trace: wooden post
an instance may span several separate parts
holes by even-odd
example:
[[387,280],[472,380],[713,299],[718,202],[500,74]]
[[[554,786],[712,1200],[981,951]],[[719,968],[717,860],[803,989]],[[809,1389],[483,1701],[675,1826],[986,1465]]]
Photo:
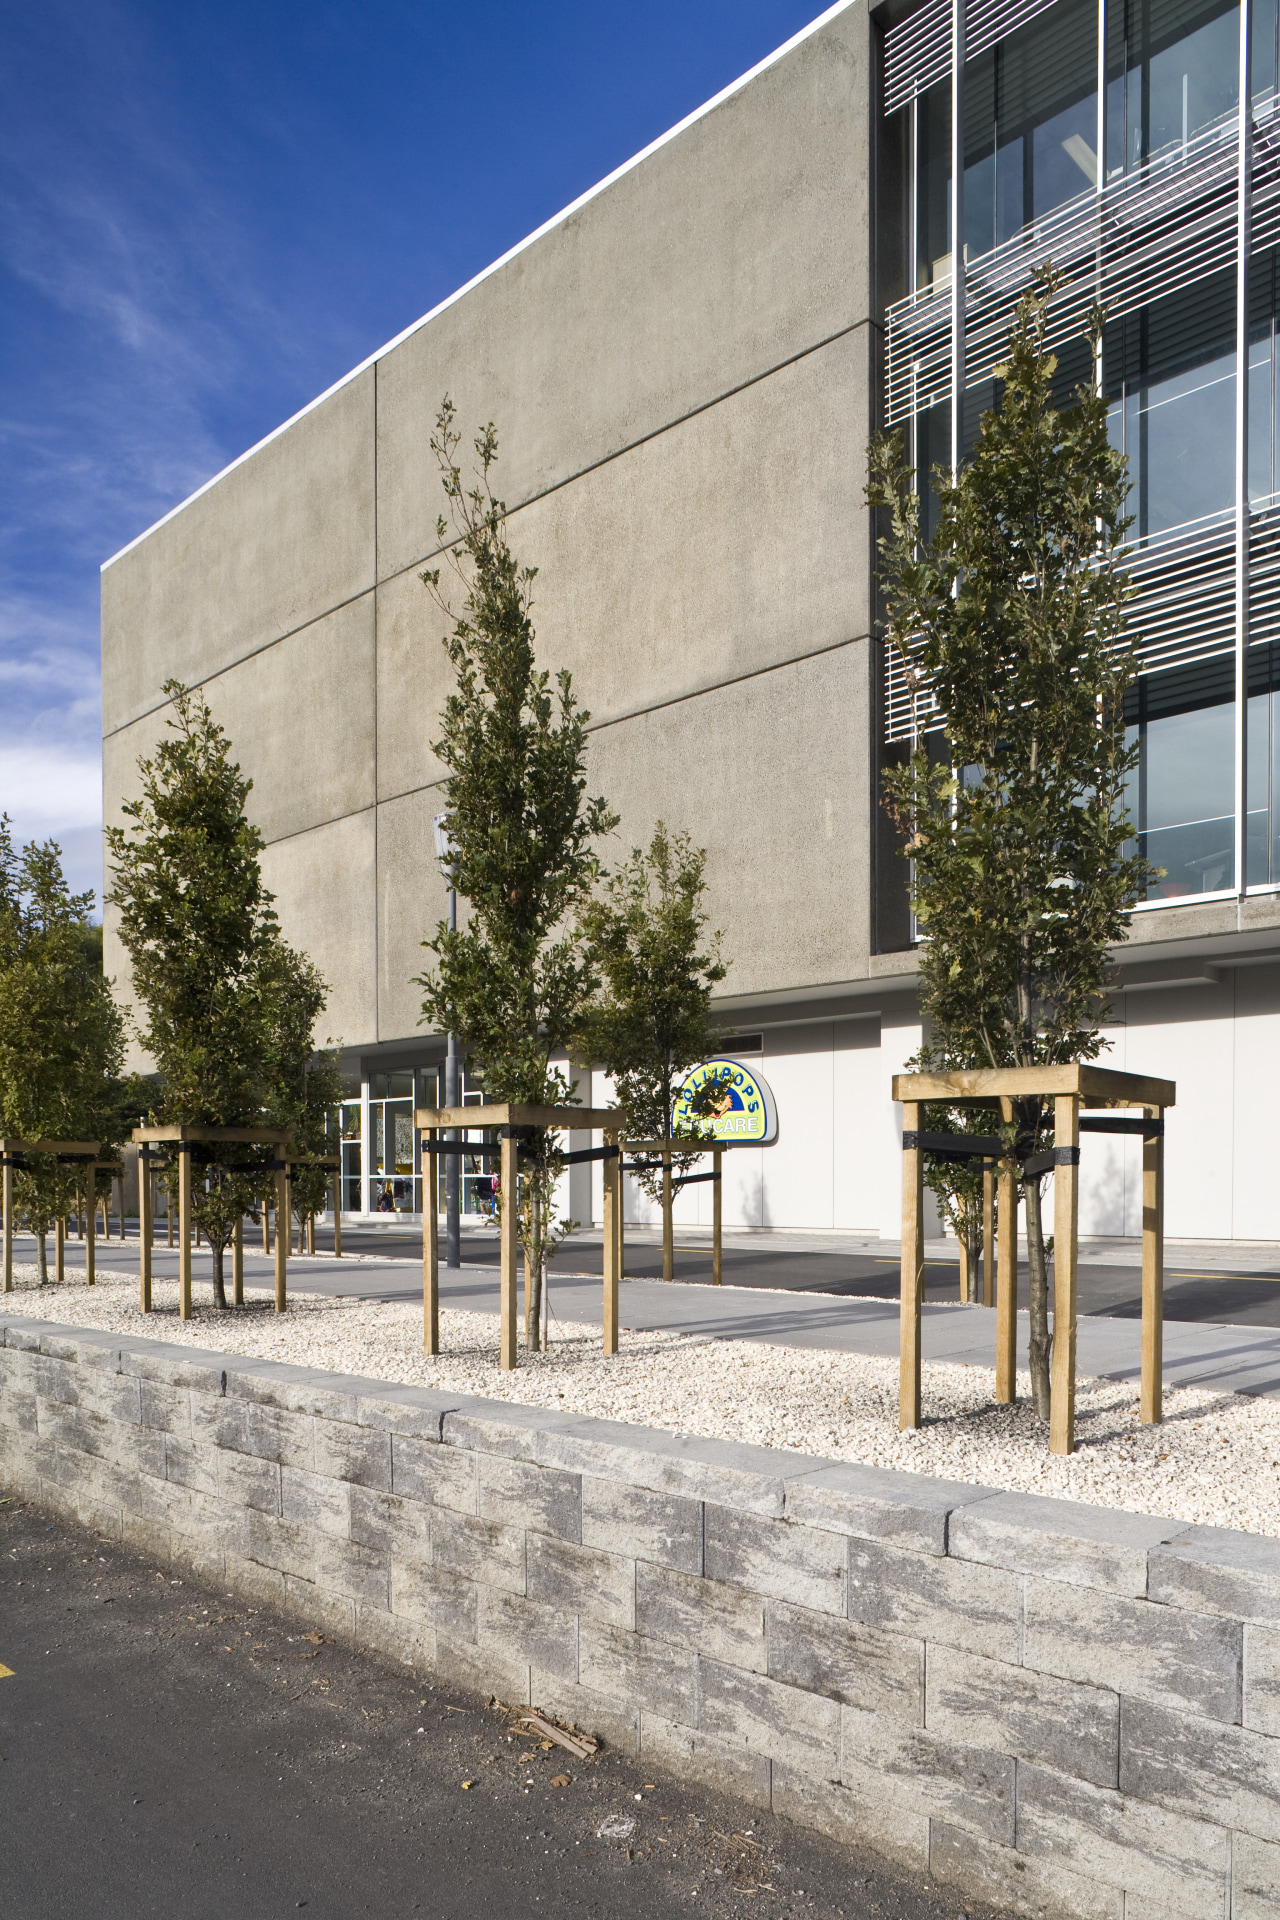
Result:
[[55,1281],[60,1284],[65,1283],[65,1218],[59,1214],[55,1224]]
[[342,1196],[341,1173],[340,1169],[335,1172],[333,1183],[334,1229],[334,1255],[338,1258],[342,1257],[341,1226],[341,1202]]
[[674,1279],[673,1206],[672,1181],[672,1151],[669,1142],[664,1142],[662,1150],[663,1169],[662,1210],[663,1281],[669,1282]]
[[[619,1249],[618,1218],[621,1206],[621,1153],[615,1157],[603,1160],[603,1204],[602,1227],[603,1257],[603,1352],[607,1355],[616,1355],[618,1351],[619,1319]],[[606,1146],[618,1146],[618,1135],[605,1130],[602,1143]]]
[[[439,1353],[438,1211],[436,1204],[428,1204],[428,1183],[433,1189],[437,1156],[428,1154],[424,1180],[423,1227],[423,1328],[424,1352],[435,1357]],[[433,1127],[428,1130],[428,1140],[435,1141],[440,1138],[440,1129]],[[434,1190],[429,1197],[434,1202]]]
[[314,1256],[316,1251],[315,1238],[315,1213],[309,1213],[307,1217],[307,1251],[309,1255]]
[[713,1170],[713,1285],[720,1286],[722,1282],[722,1148],[718,1144],[712,1149]]
[[620,1132],[616,1139],[619,1147],[618,1172],[616,1196],[616,1234],[617,1248],[616,1271],[619,1282],[625,1277],[625,1175],[623,1167],[626,1148],[625,1138]]
[[166,1185],[165,1199],[166,1203],[166,1217],[167,1247],[172,1248],[174,1244],[173,1198],[171,1185]]
[[1079,1170],[1079,1096],[1059,1095],[1054,1100],[1055,1167],[1054,1268],[1054,1314],[1050,1430],[1050,1451],[1068,1455],[1074,1450],[1074,1423],[1076,1376],[1077,1284]]
[[192,1316],[191,1167],[191,1156],[188,1143],[178,1142],[175,1146],[179,1177],[178,1236],[180,1297],[179,1302],[180,1319],[189,1320]]
[[262,1227],[263,1253],[269,1255],[271,1251],[269,1216],[269,1203],[264,1200],[262,1207]]
[[517,1302],[516,1261],[518,1214],[518,1189],[517,1142],[508,1126],[501,1141],[500,1338],[499,1366],[505,1372],[517,1367]]
[[959,1299],[962,1303],[970,1299],[970,1266],[967,1235],[964,1229],[967,1219],[967,1208],[961,1211],[960,1230],[958,1234],[958,1253]]
[[139,1261],[140,1311],[145,1314],[152,1312],[152,1182],[149,1147],[145,1142],[140,1145],[138,1155],[139,1195]]
[[993,1164],[984,1162],[983,1184],[983,1304],[989,1308],[994,1307],[996,1298],[995,1285],[995,1173]]
[[1011,1159],[999,1162],[997,1221],[998,1252],[997,1256],[996,1399],[999,1404],[1016,1404],[1017,1290],[1017,1223],[1018,1211],[1017,1166]]
[[903,1102],[902,1206],[900,1296],[900,1429],[919,1427],[921,1418],[921,1317],[923,1266],[923,1156],[918,1146],[907,1144],[910,1138],[918,1135],[921,1109],[918,1102]]
[[[275,1311],[285,1313],[287,1304],[286,1275],[291,1236],[291,1204],[288,1166],[282,1163],[277,1169],[275,1179]],[[276,1149],[283,1157],[284,1147]]]
[[86,1168],[87,1193],[86,1215],[85,1272],[87,1285],[94,1285],[96,1281],[96,1243],[95,1239],[96,1223],[96,1161],[91,1161]]
[[10,1154],[6,1149],[4,1153],[3,1176],[3,1291],[7,1293],[13,1291],[13,1168]]
[[[1163,1345],[1163,1259],[1164,1149],[1163,1132],[1153,1130],[1143,1135],[1142,1216],[1142,1333],[1140,1411],[1143,1423],[1161,1423],[1163,1415],[1162,1349]],[[1162,1109],[1149,1106],[1142,1109],[1148,1119],[1163,1121]]]
[[232,1248],[233,1305],[237,1307],[244,1305],[243,1223],[243,1217],[238,1215],[233,1226]]

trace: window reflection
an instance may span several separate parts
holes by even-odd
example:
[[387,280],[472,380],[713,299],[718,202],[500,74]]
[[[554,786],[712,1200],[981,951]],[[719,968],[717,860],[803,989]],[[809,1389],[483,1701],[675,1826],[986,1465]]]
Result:
[[982,254],[1097,184],[1097,7],[1089,0],[1061,0],[1048,12],[965,65],[965,238],[968,259]]
[[1246,725],[1247,807],[1247,885],[1254,886],[1280,884],[1280,642],[1251,645],[1248,656],[1248,696]]
[[1239,67],[1239,8],[1217,4],[1189,5],[1183,0],[1116,0],[1108,7],[1107,178],[1132,171],[1150,161],[1178,161],[1195,135],[1235,113]]
[[1104,352],[1104,370],[1111,401],[1112,442],[1128,456],[1134,535],[1143,538],[1230,508],[1234,502],[1235,395],[1235,290],[1233,276],[1225,271],[1108,326]]
[[1165,870],[1148,888],[1147,899],[1170,899],[1227,889],[1234,885],[1234,663],[1229,656],[1191,666],[1142,676],[1126,695],[1126,741],[1139,744],[1139,761],[1130,777],[1127,808],[1137,831],[1138,850],[1154,866]]

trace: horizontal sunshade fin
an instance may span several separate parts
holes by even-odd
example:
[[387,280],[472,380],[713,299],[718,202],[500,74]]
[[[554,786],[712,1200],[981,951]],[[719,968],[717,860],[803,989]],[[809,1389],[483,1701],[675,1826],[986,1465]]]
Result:
[[[947,0],[929,0],[886,33],[885,48],[885,112],[891,113],[949,74],[951,62],[952,36],[952,9]],[[977,0],[968,10],[966,25],[966,54],[974,58],[1046,10],[1053,0]]]

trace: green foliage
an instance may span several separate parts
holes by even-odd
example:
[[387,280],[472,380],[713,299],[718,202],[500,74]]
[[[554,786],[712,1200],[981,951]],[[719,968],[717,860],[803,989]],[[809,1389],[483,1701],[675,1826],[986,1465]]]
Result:
[[[1052,404],[1055,357],[1045,349],[1046,315],[1058,281],[1048,267],[1016,311],[998,411],[984,415],[972,458],[958,476],[934,475],[940,515],[932,540],[921,538],[918,495],[896,439],[879,437],[871,445],[869,500],[888,511],[890,529],[880,544],[889,642],[898,648],[917,689],[932,694],[947,729],[948,765],[932,764],[923,746],[885,778],[886,804],[904,834],[920,931],[921,999],[936,1050],[953,1066],[1013,1067],[1092,1059],[1102,1050],[1110,949],[1127,936],[1127,916],[1151,872],[1134,851],[1124,792],[1137,751],[1125,745],[1122,697],[1137,667],[1123,630],[1130,588],[1123,564],[1127,486],[1124,460],[1108,443],[1106,400],[1086,386],[1064,410]],[[1049,1350],[1039,1180],[1025,1183],[1032,1280],[1033,1381],[1038,1409],[1047,1415]],[[1019,1102],[1015,1132],[1022,1155],[1041,1140],[1047,1117],[1037,1101]]]
[[[265,1064],[269,1106],[276,1116],[275,1124],[290,1129],[292,1154],[321,1158],[338,1156],[336,1116],[343,1092],[339,1055],[335,1049],[314,1050],[314,1032],[328,1000],[328,987],[310,959],[278,940],[263,969],[263,996],[268,1015],[268,1042]],[[307,1164],[304,1156],[291,1172],[292,1211],[301,1221],[326,1209],[335,1170]]]
[[[114,1155],[124,1137],[123,1022],[102,970],[101,931],[88,923],[94,895],[72,895],[62,872],[60,848],[52,841],[15,850],[8,817],[0,815],[0,1133],[10,1138],[94,1141],[106,1155]],[[47,1276],[45,1238],[53,1222],[70,1209],[82,1170],[43,1156],[32,1156],[30,1166],[15,1176],[15,1203],[37,1236],[41,1281]]]
[[[259,868],[262,837],[244,813],[251,785],[231,758],[231,745],[200,694],[169,680],[170,733],[151,758],[139,761],[143,797],[122,809],[133,826],[107,829],[114,876],[109,900],[120,910],[120,937],[131,959],[135,994],[147,1016],[140,1037],[159,1070],[159,1092],[152,1118],[163,1124],[315,1129],[311,1080],[327,1092],[332,1072],[312,1064],[314,1026],[328,993],[312,964],[285,944]],[[271,1176],[254,1169],[263,1152],[220,1145],[193,1153],[193,1213],[214,1254],[214,1300],[224,1307],[223,1254],[238,1221],[270,1192]]]
[[[552,676],[536,667],[530,589],[537,570],[519,565],[507,542],[505,505],[493,492],[492,471],[499,447],[492,423],[474,441],[479,464],[472,485],[465,485],[455,457],[460,443],[453,405],[444,399],[431,441],[450,511],[436,525],[463,598],[456,614],[441,588],[439,567],[421,576],[454,625],[443,643],[456,676],[434,749],[447,770],[444,791],[455,886],[470,908],[464,924],[452,932],[444,921],[424,944],[436,957],[435,971],[421,978],[424,1021],[459,1036],[488,1101],[560,1106],[573,1099],[571,1083],[549,1060],[569,1046],[595,982],[591,962],[572,923],[599,870],[592,842],[617,824],[603,799],[586,797],[586,713],[578,707],[567,670]],[[547,1258],[557,1242],[549,1211],[559,1160],[551,1137],[528,1142],[522,1156],[520,1209],[534,1329]]]
[[[668,1137],[672,1132],[674,1100],[685,1073],[716,1050],[717,1038],[708,1021],[712,989],[728,972],[720,957],[720,933],[707,933],[708,917],[703,908],[706,856],[683,831],[672,835],[659,820],[647,851],[637,848],[580,912],[579,925],[603,975],[604,991],[590,1008],[579,1039],[579,1050],[612,1075],[628,1133],[634,1138]],[[657,1197],[663,1184],[660,1172],[635,1175],[645,1190]],[[691,1156],[679,1156],[674,1164],[680,1172],[694,1164]]]

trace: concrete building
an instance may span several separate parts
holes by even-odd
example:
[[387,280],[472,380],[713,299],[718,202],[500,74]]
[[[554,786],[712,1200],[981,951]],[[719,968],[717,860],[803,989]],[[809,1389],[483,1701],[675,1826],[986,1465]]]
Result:
[[[1115,1006],[1113,1064],[1176,1079],[1180,1102],[1168,1132],[1171,1235],[1280,1239],[1267,1086],[1280,1059],[1280,690],[1276,331],[1280,189],[1275,0],[1246,9],[1200,0],[972,0],[879,9],[848,0],[476,278],[108,562],[103,573],[104,781],[111,821],[163,724],[163,680],[202,685],[248,773],[284,928],[333,983],[330,1025],[353,1069],[345,1205],[367,1209],[392,1180],[407,1211],[422,1204],[405,1117],[434,1084],[443,1042],[418,1028],[422,935],[444,908],[432,834],[440,770],[429,749],[448,679],[440,618],[417,577],[432,557],[440,495],[428,433],[446,391],[467,425],[498,422],[513,547],[539,570],[535,616],[545,661],[569,668],[592,718],[590,780],[622,813],[619,853],[644,840],[659,816],[708,847],[712,910],[733,966],[718,1008],[734,1050],[770,1083],[780,1123],[775,1144],[731,1156],[725,1219],[752,1226],[897,1232],[900,1143],[888,1080],[921,1039],[904,879],[877,804],[877,770],[932,718],[917,709],[874,638],[872,527],[862,499],[867,434],[885,419],[907,428],[921,466],[961,455],[990,387],[1011,307],[1036,261],[1052,254],[1079,295],[1064,321],[1064,368],[1085,302],[1101,291],[1112,312],[1103,375],[1135,477],[1137,624],[1148,666],[1133,704],[1144,755],[1133,803],[1149,854],[1168,876],[1134,914]],[[1133,1234],[1139,1193],[1132,1150],[1103,1139],[1086,1150],[1082,1229]],[[108,916],[108,970],[129,978]],[[1238,128],[1241,77],[1255,109]],[[696,1220],[706,1187],[680,1202]]]

